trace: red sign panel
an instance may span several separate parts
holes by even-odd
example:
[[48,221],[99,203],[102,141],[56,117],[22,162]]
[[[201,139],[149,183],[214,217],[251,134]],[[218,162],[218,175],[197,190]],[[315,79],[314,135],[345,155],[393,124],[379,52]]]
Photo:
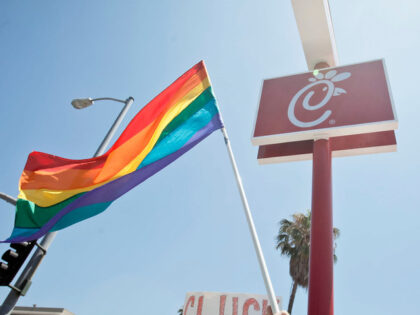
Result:
[[333,137],[383,131],[396,129],[398,125],[390,94],[383,60],[378,60],[353,65],[317,70],[311,72],[273,79],[264,80],[259,108],[252,142],[256,145],[263,145],[288,142],[314,139],[322,137]]

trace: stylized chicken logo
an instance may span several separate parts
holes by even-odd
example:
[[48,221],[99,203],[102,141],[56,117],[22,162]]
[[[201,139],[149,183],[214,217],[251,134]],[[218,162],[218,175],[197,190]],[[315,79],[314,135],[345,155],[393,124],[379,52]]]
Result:
[[331,110],[327,110],[316,120],[309,122],[303,122],[296,118],[295,111],[296,104],[300,97],[315,86],[324,84],[326,86],[321,89],[326,93],[323,99],[318,104],[312,105],[309,104],[310,98],[314,95],[315,91],[309,91],[304,98],[302,104],[303,108],[309,111],[318,110],[327,104],[333,96],[337,96],[347,92],[343,89],[335,86],[334,82],[338,82],[346,79],[351,76],[351,72],[345,72],[338,74],[336,70],[331,70],[324,74],[316,70],[314,72],[314,77],[309,78],[310,83],[297,92],[293,97],[289,105],[288,112],[288,117],[291,123],[298,127],[305,128],[315,126],[325,121],[330,116],[332,112]]

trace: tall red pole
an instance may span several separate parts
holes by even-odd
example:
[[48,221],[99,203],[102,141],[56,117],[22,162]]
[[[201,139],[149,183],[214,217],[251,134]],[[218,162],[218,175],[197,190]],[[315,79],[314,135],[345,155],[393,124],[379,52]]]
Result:
[[332,177],[330,141],[327,139],[314,140],[313,152],[312,210],[311,227],[309,277],[308,315],[333,315],[333,232],[332,199]]

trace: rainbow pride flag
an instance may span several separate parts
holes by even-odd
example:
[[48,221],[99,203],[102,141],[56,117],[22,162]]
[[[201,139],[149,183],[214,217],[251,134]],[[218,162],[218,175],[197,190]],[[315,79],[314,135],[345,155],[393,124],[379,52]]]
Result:
[[5,241],[13,243],[37,239],[50,231],[56,231],[101,213],[115,200],[174,161],[213,132],[223,127],[204,63],[201,61],[175,81],[148,104],[136,115],[111,148],[101,156],[80,160],[67,159],[40,152],[32,152],[29,156],[19,183],[20,192],[17,203],[14,229],[11,236]]

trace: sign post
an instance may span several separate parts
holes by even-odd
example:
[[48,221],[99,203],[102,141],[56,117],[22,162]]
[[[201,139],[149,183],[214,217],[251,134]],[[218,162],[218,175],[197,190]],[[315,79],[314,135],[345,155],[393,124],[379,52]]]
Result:
[[308,293],[308,315],[316,315],[320,314],[333,315],[333,223],[332,200],[332,177],[330,139],[315,139],[313,146],[313,170],[312,193],[311,235],[310,240],[309,292]]
[[258,160],[262,163],[274,163],[309,159],[313,159],[312,206],[309,274],[308,315],[333,315],[333,223],[332,200],[332,173],[331,162],[332,156],[345,156],[361,154],[396,151],[396,143],[394,131],[398,125],[387,78],[385,66],[383,59],[357,64],[332,68],[317,69],[311,72],[265,80],[263,86],[252,142],[259,147]]

